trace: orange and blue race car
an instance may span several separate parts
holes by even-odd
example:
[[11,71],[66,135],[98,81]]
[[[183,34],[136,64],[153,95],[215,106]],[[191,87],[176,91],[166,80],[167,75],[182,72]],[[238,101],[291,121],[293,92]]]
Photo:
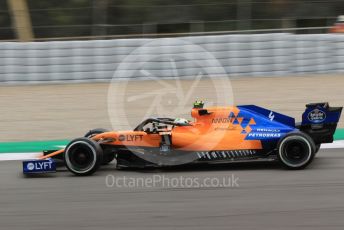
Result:
[[104,129],[95,129],[90,131],[83,137],[72,140],[65,149],[45,151],[43,156],[39,159],[23,161],[23,170],[24,174],[51,172],[56,172],[56,160],[62,160],[69,171],[77,175],[90,175],[97,171],[101,166],[110,162],[116,158],[116,168],[133,168],[162,167],[189,164],[206,164],[255,161],[278,161],[285,167],[289,169],[303,169],[312,162],[322,143],[331,143],[342,111],[342,107],[330,107],[328,103],[319,103],[307,104],[300,123],[295,123],[295,119],[277,112],[253,105],[248,105],[204,108],[204,102],[196,101],[191,112],[193,121],[179,118],[149,118],[140,123],[134,130],[126,131],[108,131]]

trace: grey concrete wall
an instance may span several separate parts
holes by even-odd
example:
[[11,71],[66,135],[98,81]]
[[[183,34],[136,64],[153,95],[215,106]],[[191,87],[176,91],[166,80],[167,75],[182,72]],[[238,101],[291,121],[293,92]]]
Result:
[[[207,74],[214,75],[222,75],[224,71],[228,76],[271,76],[312,73],[339,73],[344,72],[344,36],[331,34],[307,35],[279,34],[257,34],[255,35],[236,35],[202,36],[164,39],[127,39],[105,40],[77,41],[32,42],[28,43],[4,42],[0,43],[0,82],[26,82],[49,81],[85,81],[108,80],[113,77],[120,78],[147,78],[147,74],[143,74],[140,70],[144,69],[153,76],[169,78],[176,75],[176,68],[179,76],[196,76],[201,69],[206,69]],[[218,62],[209,61],[209,55],[213,56]],[[170,63],[173,58],[174,64]]]

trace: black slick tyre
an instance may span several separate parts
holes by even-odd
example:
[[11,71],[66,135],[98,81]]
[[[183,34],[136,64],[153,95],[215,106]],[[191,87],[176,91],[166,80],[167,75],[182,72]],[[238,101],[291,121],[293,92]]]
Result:
[[277,146],[277,154],[279,162],[285,167],[289,169],[293,169],[295,170],[299,169],[303,169],[311,163],[314,158],[316,147],[313,140],[306,134],[302,132],[291,132],[282,138],[279,142]]
[[99,128],[95,128],[97,129],[93,129],[87,132],[84,136],[85,137],[90,138],[98,134],[105,133],[103,132],[108,132],[108,131],[107,129]]
[[84,138],[78,138],[70,142],[67,146],[64,152],[64,163],[68,170],[76,175],[81,176],[85,176],[90,175],[97,171],[101,164],[103,160],[103,153],[102,149],[98,143],[91,139],[83,137]]

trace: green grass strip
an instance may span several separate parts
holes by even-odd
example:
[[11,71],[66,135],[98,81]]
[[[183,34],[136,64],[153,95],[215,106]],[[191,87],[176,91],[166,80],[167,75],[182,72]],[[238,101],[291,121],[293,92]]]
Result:
[[344,129],[337,129],[334,135],[334,139],[337,140],[344,140]]
[[8,142],[0,143],[0,153],[18,153],[37,152],[41,152],[44,150],[50,150],[61,149],[57,146],[62,146],[68,144],[69,140],[52,140],[48,141],[40,141],[20,142]]

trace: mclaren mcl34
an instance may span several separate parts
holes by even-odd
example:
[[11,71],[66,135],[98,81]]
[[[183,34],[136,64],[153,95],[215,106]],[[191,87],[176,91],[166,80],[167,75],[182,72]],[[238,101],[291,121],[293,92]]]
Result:
[[331,143],[342,111],[342,107],[330,107],[328,103],[317,103],[307,104],[300,123],[296,123],[294,118],[274,111],[253,105],[248,105],[204,108],[204,102],[196,101],[191,112],[192,121],[179,118],[149,118],[140,123],[134,130],[126,131],[110,131],[103,129],[95,129],[90,131],[83,137],[72,140],[64,149],[44,151],[43,156],[39,159],[23,161],[23,172],[27,174],[34,173],[55,172],[55,161],[62,160],[69,171],[77,175],[90,175],[97,171],[101,166],[116,160],[116,168],[131,168],[162,167],[187,164],[206,164],[254,161],[277,161],[287,169],[303,169],[311,163],[322,143]]

